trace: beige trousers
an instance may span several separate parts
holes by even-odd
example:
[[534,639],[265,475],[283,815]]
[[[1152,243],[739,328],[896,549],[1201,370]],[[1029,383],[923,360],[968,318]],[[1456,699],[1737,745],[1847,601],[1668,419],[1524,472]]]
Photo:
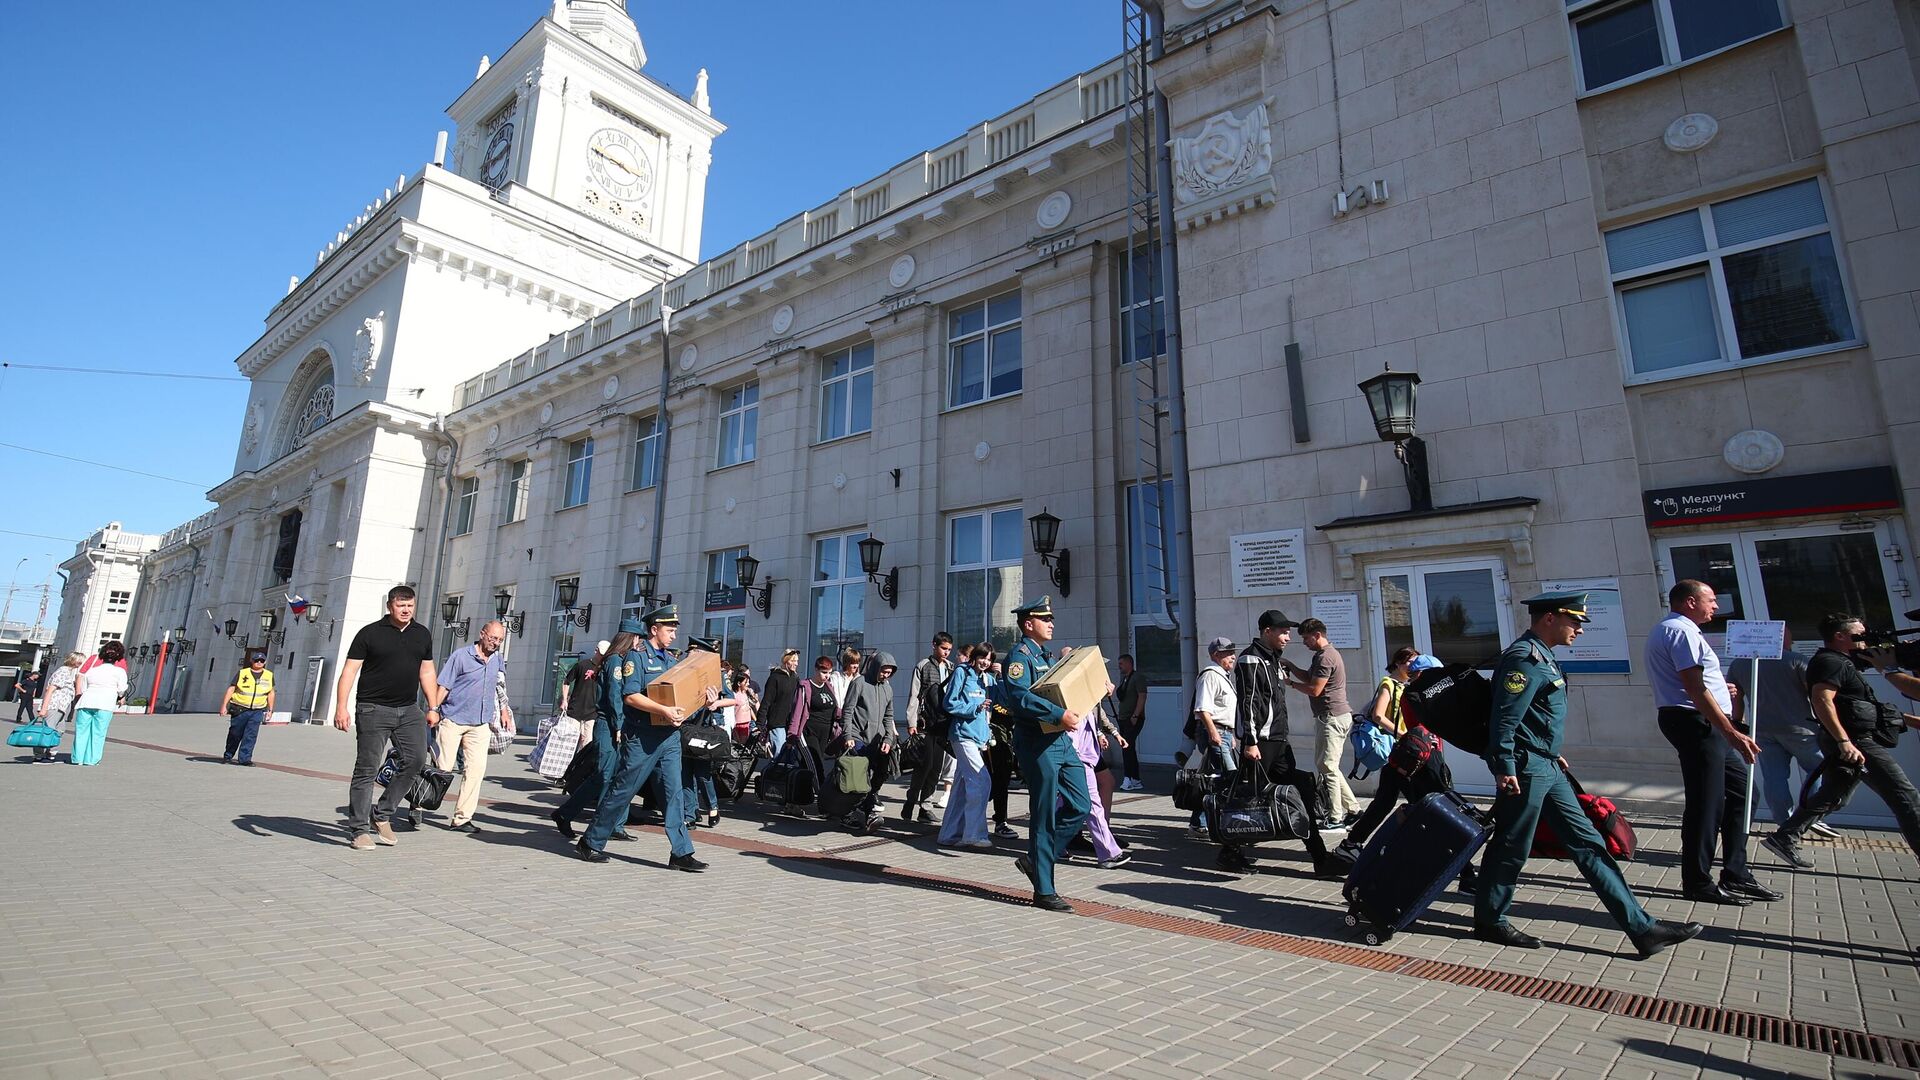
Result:
[[1316,780],[1326,797],[1330,817],[1336,822],[1359,811],[1359,802],[1346,781],[1341,765],[1342,758],[1353,722],[1352,713],[1345,713],[1316,719],[1315,768]]
[[465,749],[464,768],[460,773],[459,793],[450,823],[456,826],[468,822],[476,812],[487,765],[490,731],[486,724],[463,726],[443,718],[435,729],[440,767],[452,769],[458,757],[458,751]]

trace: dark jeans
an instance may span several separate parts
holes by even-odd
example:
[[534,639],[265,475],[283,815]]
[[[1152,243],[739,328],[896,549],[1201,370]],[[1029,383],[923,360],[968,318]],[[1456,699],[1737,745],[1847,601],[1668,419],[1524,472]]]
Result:
[[[360,702],[356,704],[354,722],[357,738],[355,763],[350,782],[348,823],[353,835],[368,833],[375,822],[387,822],[410,790],[426,758],[427,728],[422,711],[415,706],[393,707]],[[375,801],[376,773],[384,760],[390,743],[398,754],[398,765],[383,794]]]
[[1748,829],[1744,805],[1749,766],[1699,712],[1689,708],[1665,707],[1658,710],[1659,729],[1679,754],[1685,797],[1682,824],[1681,868],[1683,889],[1710,886],[1717,843],[1722,859],[1721,880],[1745,882],[1754,880],[1748,868]]
[[1011,780],[1015,765],[1013,750],[1006,739],[996,739],[993,745],[987,749],[986,757],[992,782],[993,822],[998,825],[1006,825],[1008,817],[1008,801]]
[[1137,752],[1137,743],[1140,735],[1144,728],[1144,716],[1139,721],[1124,719],[1118,725],[1126,744],[1122,751],[1123,776],[1129,780],[1140,781],[1140,767]]
[[254,709],[245,711],[230,717],[230,727],[226,738],[223,760],[236,759],[245,764],[252,760],[259,730],[266,714],[264,710]]
[[915,807],[930,800],[934,795],[948,756],[946,727],[942,725],[942,734],[936,738],[924,724],[921,728],[923,743],[918,760],[915,764],[914,778],[905,796],[905,810],[910,811]]
[[703,812],[718,810],[718,795],[711,761],[703,759],[697,760],[686,757],[683,753],[681,775],[683,820],[690,824]]
[[1865,758],[1864,766],[1847,766],[1840,759],[1838,746],[1824,730],[1818,735],[1825,762],[1803,793],[1799,807],[1780,831],[1784,838],[1797,843],[1809,826],[1846,805],[1859,785],[1863,782],[1893,810],[1905,839],[1920,858],[1920,795],[1895,758],[1892,750],[1868,738],[1853,743]]
[[1451,789],[1451,772],[1437,750],[1427,764],[1410,777],[1403,777],[1390,767],[1378,771],[1378,786],[1373,800],[1348,832],[1344,843],[1362,849],[1369,838],[1392,812],[1399,798],[1404,796],[1410,804],[1429,794]]

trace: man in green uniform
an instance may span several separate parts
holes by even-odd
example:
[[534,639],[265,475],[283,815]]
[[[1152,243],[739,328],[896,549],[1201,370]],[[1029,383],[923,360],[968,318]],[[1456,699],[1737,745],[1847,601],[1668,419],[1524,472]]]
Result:
[[1045,646],[1054,636],[1054,619],[1048,595],[1013,610],[1023,635],[1004,660],[1004,677],[996,690],[1013,723],[1013,748],[1030,794],[1030,853],[1017,858],[1015,865],[1033,881],[1035,906],[1049,911],[1070,912],[1073,908],[1056,894],[1053,867],[1085,823],[1091,807],[1084,766],[1066,732],[1080,727],[1085,718],[1033,693],[1031,689],[1053,665],[1055,659]]
[[1567,703],[1566,681],[1550,650],[1573,643],[1587,623],[1585,592],[1549,592],[1524,601],[1532,620],[1531,628],[1504,650],[1494,669],[1489,737],[1485,758],[1496,781],[1495,830],[1483,862],[1475,912],[1475,936],[1496,944],[1538,949],[1542,942],[1505,921],[1519,873],[1527,861],[1539,821],[1544,817],[1577,866],[1644,959],[1702,932],[1700,923],[1677,924],[1653,919],[1634,898],[1600,835],[1580,807],[1566,775],[1560,754]]

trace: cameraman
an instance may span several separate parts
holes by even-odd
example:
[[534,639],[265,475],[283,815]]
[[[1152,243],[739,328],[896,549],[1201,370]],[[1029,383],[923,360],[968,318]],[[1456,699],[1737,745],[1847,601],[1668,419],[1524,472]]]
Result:
[[[1764,846],[1795,868],[1806,869],[1813,865],[1799,853],[1800,838],[1813,823],[1845,806],[1862,781],[1892,809],[1910,846],[1920,858],[1920,794],[1893,757],[1892,748],[1906,726],[1920,726],[1920,719],[1880,702],[1859,672],[1871,664],[1871,657],[1857,646],[1866,638],[1862,622],[1848,614],[1830,614],[1819,624],[1824,646],[1809,660],[1807,677],[1813,711],[1823,730],[1819,735],[1825,761],[1798,808],[1781,829],[1763,840]],[[1893,684],[1904,692],[1920,689],[1920,680],[1900,675]]]

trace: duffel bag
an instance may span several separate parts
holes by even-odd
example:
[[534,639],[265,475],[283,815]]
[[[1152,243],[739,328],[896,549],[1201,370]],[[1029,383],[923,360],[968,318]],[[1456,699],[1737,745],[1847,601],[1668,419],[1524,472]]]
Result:
[[1190,811],[1203,809],[1205,798],[1213,792],[1215,776],[1198,770],[1180,768],[1175,775],[1172,796],[1176,809]]
[[1471,754],[1485,754],[1489,736],[1488,728],[1492,704],[1491,685],[1473,664],[1450,664],[1421,672],[1410,681],[1402,693],[1401,710],[1409,726],[1418,725]]
[[[1569,769],[1565,771],[1567,778],[1583,811],[1605,841],[1609,855],[1619,860],[1632,860],[1637,850],[1637,837],[1630,823],[1610,799],[1585,792]],[[1538,824],[1531,851],[1532,857],[1562,859],[1570,856],[1543,814]]]
[[1403,779],[1410,779],[1426,768],[1430,759],[1443,752],[1442,742],[1437,736],[1423,727],[1415,725],[1409,728],[1395,744],[1386,766]]
[[562,790],[570,794],[591,779],[597,779],[599,775],[599,756],[600,752],[598,744],[591,741],[578,749],[562,776],[561,781]]
[[58,731],[42,722],[37,721],[17,727],[8,735],[7,746],[40,749],[58,747],[63,739]]
[[683,756],[695,761],[724,762],[732,756],[734,743],[729,729],[709,724],[683,724],[680,729]]
[[1260,782],[1252,780],[1255,770],[1244,770],[1251,783],[1236,783],[1224,790],[1207,795],[1203,801],[1210,838],[1220,844],[1253,844],[1281,839],[1287,827],[1280,824],[1272,789],[1260,786]]

